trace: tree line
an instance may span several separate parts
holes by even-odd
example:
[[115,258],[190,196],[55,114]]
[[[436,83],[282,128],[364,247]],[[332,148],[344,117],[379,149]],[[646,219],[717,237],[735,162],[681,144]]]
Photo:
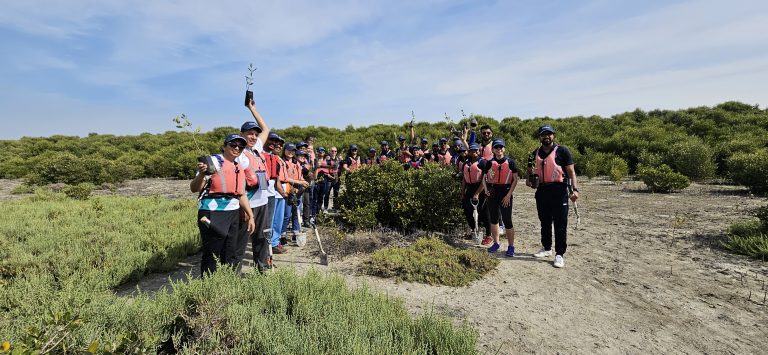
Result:
[[[636,110],[605,117],[593,115],[561,118],[539,117],[531,119],[509,117],[499,120],[489,117],[474,115],[453,121],[446,119],[436,123],[415,122],[415,134],[419,139],[425,137],[432,143],[443,137],[450,139],[452,127],[459,129],[473,117],[481,126],[487,124],[494,130],[494,137],[504,138],[508,142],[507,153],[523,165],[532,150],[539,145],[535,129],[544,124],[553,125],[557,131],[556,141],[570,148],[575,160],[577,173],[591,177],[604,175],[620,178],[628,174],[642,173],[643,169],[663,167],[696,181],[714,178],[725,179],[747,186],[755,193],[768,193],[768,110],[736,101],[730,101],[711,107],[699,107],[677,110]],[[86,182],[97,184],[120,182],[129,179],[152,177],[187,179],[193,176],[197,155],[217,153],[225,135],[239,130],[234,126],[243,122],[233,122],[233,127],[219,127],[208,132],[168,131],[164,133],[121,136],[92,133],[85,137],[56,135],[48,137],[24,137],[19,140],[0,140],[0,178],[23,178],[30,185],[53,183],[76,184]],[[274,130],[290,142],[298,142],[309,136],[317,137],[315,147],[338,146],[340,153],[353,142],[363,149],[378,147],[381,140],[388,140],[394,147],[398,135],[409,137],[408,121],[401,124],[378,124],[362,127],[347,126],[343,129],[319,126],[293,127]]]

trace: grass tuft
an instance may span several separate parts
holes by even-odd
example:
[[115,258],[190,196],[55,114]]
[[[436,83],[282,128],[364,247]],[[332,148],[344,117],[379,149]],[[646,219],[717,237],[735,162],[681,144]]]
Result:
[[482,278],[484,274],[496,268],[500,261],[484,251],[472,250],[461,250],[450,246],[438,238],[431,237],[420,239],[408,247],[390,247],[375,252],[363,267],[363,271],[368,274],[384,277],[394,277],[400,280],[451,286],[465,286],[476,280]]

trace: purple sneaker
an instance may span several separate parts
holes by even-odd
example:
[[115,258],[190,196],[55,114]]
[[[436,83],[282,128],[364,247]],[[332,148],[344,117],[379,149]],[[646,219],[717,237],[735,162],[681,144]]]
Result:
[[492,246],[488,248],[488,252],[490,253],[494,253],[498,251],[500,247],[500,245],[499,244],[494,242]]
[[505,256],[510,257],[514,257],[515,255],[515,247],[513,246],[508,246],[508,248],[505,254]]

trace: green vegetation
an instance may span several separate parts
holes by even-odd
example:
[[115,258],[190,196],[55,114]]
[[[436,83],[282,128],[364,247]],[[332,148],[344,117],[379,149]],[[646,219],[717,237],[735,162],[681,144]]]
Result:
[[747,221],[734,224],[730,226],[728,233],[728,238],[724,243],[725,247],[737,253],[764,260],[768,259],[768,206],[763,206],[752,213],[759,219],[756,221]]
[[447,318],[428,313],[413,319],[398,301],[361,289],[349,290],[340,277],[325,277],[313,272],[301,278],[288,269],[262,276],[256,272],[243,279],[227,268],[203,280],[173,283],[171,292],[118,298],[112,291],[114,287],[152,271],[171,269],[180,260],[199,249],[199,237],[193,220],[195,201],[157,198],[93,197],[88,200],[73,200],[62,194],[38,189],[33,196],[6,203],[6,222],[0,225],[0,339],[15,353],[151,353],[180,351],[186,353],[221,353],[312,354],[345,352],[354,353],[476,353],[476,334],[466,326],[456,328]]
[[[713,107],[698,107],[680,110],[661,110],[624,112],[608,118],[597,116],[554,119],[547,117],[522,120],[514,116],[500,120],[476,115],[452,124],[457,127],[468,119],[476,118],[480,125],[488,124],[494,129],[494,136],[507,139],[507,153],[522,163],[539,142],[535,135],[537,126],[551,123],[557,130],[557,141],[572,149],[578,173],[590,176],[610,174],[610,169],[604,165],[617,155],[627,163],[629,173],[634,174],[642,161],[645,166],[656,167],[663,163],[694,181],[712,177],[729,178],[752,189],[756,193],[768,193],[765,175],[768,165],[768,110],[738,102],[726,102]],[[45,138],[24,138],[12,141],[0,141],[0,178],[25,178],[31,183],[65,182],[69,184],[115,182],[142,177],[191,178],[199,145],[202,151],[216,153],[227,133],[236,132],[240,122],[233,122],[233,127],[223,127],[204,133],[170,131],[162,134],[144,134],[137,136],[120,136],[92,134],[87,137],[54,136]],[[394,144],[397,134],[408,134],[407,125],[377,125],[339,129],[313,126],[275,130],[289,141],[299,141],[310,135],[317,138],[317,146],[338,146],[341,152],[352,143],[360,145],[362,151],[368,147],[379,147],[378,142],[385,138]],[[441,137],[450,138],[450,123],[444,120],[437,123],[416,122],[415,135],[435,141]],[[403,122],[409,121],[410,117],[403,117]],[[649,158],[657,160],[650,165]]]
[[[390,160],[380,166],[366,166],[351,174],[346,175],[343,182],[346,188],[339,200],[343,220],[359,228],[371,228],[380,223],[386,226],[402,229],[418,229],[436,231],[453,229],[462,223],[462,214],[458,202],[460,198],[460,185],[457,183],[453,169],[441,166],[433,162],[420,169],[403,169],[401,164]],[[427,199],[424,194],[429,194]]]
[[452,286],[465,286],[478,279],[488,272],[496,268],[499,261],[484,250],[459,250],[448,245],[440,239],[432,237],[419,239],[413,244],[407,247],[391,247],[380,250],[373,254],[370,261],[363,268],[364,272],[373,275],[384,277],[395,277],[405,281],[409,281]]
[[689,186],[690,182],[686,176],[673,171],[670,167],[665,164],[663,164],[657,168],[640,166],[638,169],[637,176],[641,180],[654,192],[666,193],[681,190]]

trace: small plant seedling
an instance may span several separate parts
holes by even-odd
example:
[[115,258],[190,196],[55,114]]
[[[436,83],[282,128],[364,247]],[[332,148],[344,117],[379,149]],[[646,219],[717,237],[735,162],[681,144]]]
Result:
[[411,119],[409,127],[414,127],[415,121],[415,114],[413,110],[411,112]]
[[248,68],[249,74],[245,76],[246,82],[246,91],[249,91],[251,86],[253,85],[253,76],[254,72],[259,68],[253,66],[252,62]]

